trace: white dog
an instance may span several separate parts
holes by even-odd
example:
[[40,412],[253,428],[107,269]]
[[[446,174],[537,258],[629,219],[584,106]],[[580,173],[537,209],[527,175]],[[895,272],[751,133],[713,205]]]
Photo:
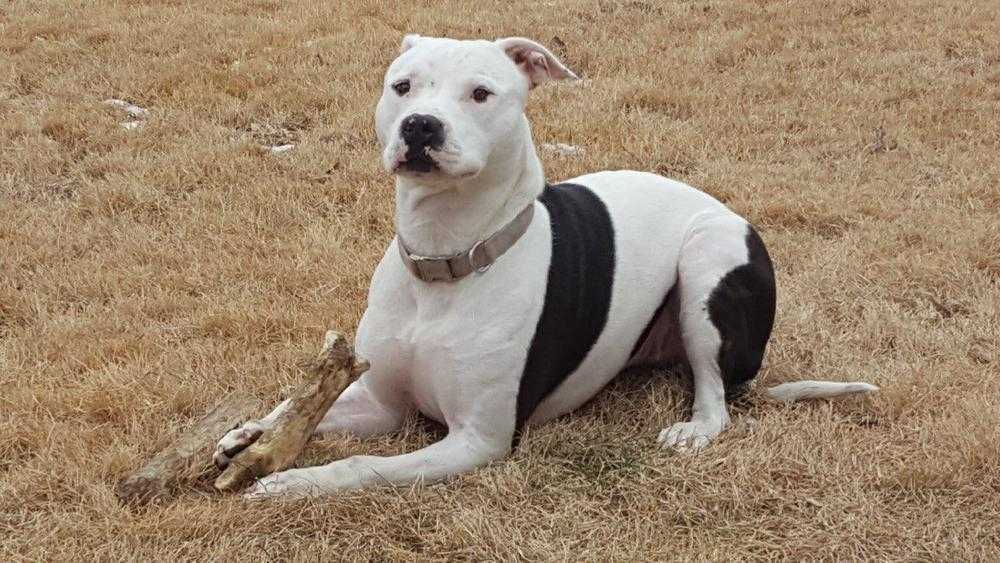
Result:
[[[744,391],[760,367],[775,312],[775,281],[767,251],[753,227],[713,198],[685,184],[636,170],[598,172],[555,185],[547,185],[524,112],[528,90],[544,82],[577,78],[550,51],[531,40],[463,41],[407,35],[398,58],[389,66],[375,116],[384,167],[396,176],[396,236],[373,275],[366,311],[357,330],[356,351],[372,368],[344,392],[318,426],[317,433],[340,432],[362,437],[395,431],[414,409],[448,426],[446,438],[419,451],[392,457],[355,456],[322,466],[288,470],[260,479],[247,495],[252,498],[318,495],[383,483],[398,485],[436,481],[495,461],[509,454],[523,426],[566,414],[588,401],[625,367],[637,363],[679,362],[688,365],[695,381],[692,419],[667,426],[658,436],[660,445],[681,450],[702,448],[730,422],[725,400]],[[872,391],[875,387],[862,383],[800,382],[769,390],[772,397],[787,400]],[[214,461],[221,467],[262,433],[284,408],[284,402],[268,416],[229,432],[219,443]]]

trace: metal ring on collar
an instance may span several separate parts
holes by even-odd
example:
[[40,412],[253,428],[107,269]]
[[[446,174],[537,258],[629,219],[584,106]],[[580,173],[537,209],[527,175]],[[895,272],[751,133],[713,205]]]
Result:
[[[484,241],[480,240],[473,245],[468,252],[469,263],[477,272],[482,273],[486,272],[492,266],[492,261],[486,252],[486,249],[484,245]],[[484,260],[482,266],[477,266],[477,262],[475,252],[482,247]]]

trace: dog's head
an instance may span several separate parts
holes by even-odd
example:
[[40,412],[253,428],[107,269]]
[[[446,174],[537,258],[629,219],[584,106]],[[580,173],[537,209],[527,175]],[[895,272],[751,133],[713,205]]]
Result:
[[424,182],[436,177],[449,178],[474,177],[483,170],[497,146],[509,141],[521,121],[528,90],[546,81],[568,79],[577,77],[542,45],[523,38],[508,38],[495,41],[468,41],[407,35],[403,40],[400,55],[393,61],[385,75],[382,94],[376,110],[376,129],[383,150],[382,163],[390,173],[408,176],[419,176]]

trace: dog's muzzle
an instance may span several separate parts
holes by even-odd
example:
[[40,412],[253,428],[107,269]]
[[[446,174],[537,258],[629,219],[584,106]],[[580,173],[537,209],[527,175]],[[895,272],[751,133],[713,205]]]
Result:
[[435,169],[439,166],[428,153],[428,150],[439,150],[443,147],[445,140],[444,124],[435,116],[420,114],[412,114],[403,119],[400,125],[400,136],[407,146],[407,150],[401,166],[409,170],[417,172],[428,172]]
[[474,272],[482,273],[489,269],[496,260],[514,245],[527,230],[533,218],[535,201],[531,201],[517,216],[496,232],[485,239],[476,242],[469,250],[449,256],[422,256],[411,253],[401,235],[397,233],[397,244],[402,260],[409,271],[416,277],[424,282],[445,281],[449,282],[459,280]]

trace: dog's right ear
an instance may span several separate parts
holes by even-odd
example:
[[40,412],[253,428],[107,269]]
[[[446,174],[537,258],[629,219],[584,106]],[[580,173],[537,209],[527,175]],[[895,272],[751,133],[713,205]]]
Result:
[[417,34],[406,34],[403,39],[400,46],[399,55],[405,52],[414,46],[421,38],[421,36]]

